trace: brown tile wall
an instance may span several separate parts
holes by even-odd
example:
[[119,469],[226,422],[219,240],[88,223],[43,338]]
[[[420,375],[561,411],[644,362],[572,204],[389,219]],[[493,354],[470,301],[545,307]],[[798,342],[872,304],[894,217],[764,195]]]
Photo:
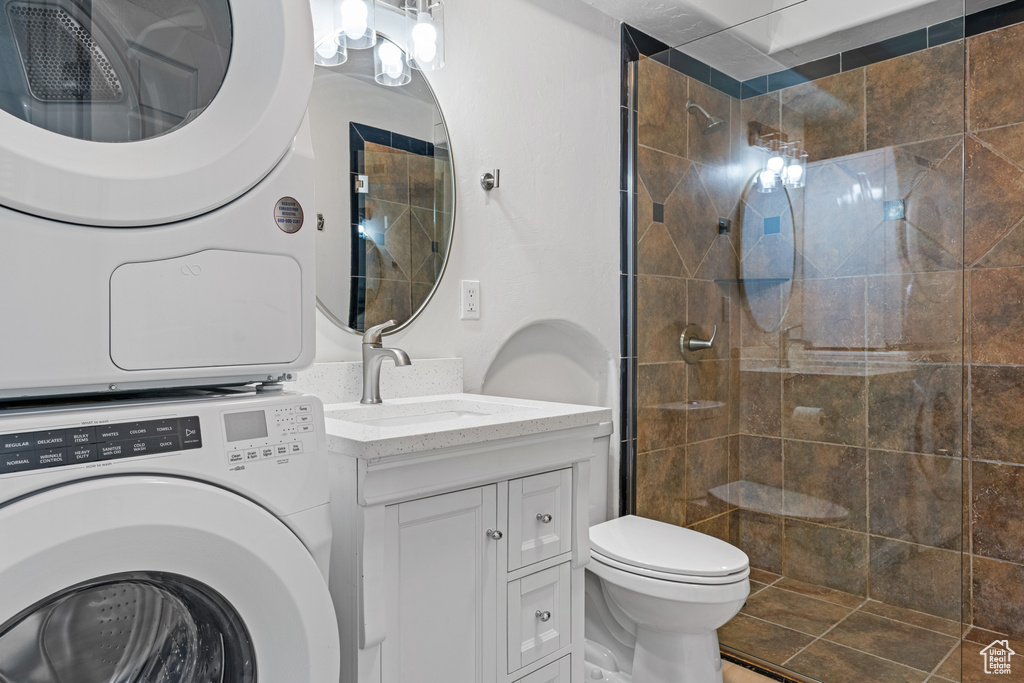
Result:
[[[639,64],[638,391],[638,513],[726,538],[746,550],[755,568],[1011,635],[1024,635],[1024,355],[1024,101],[1024,24],[893,59],[751,99],[737,101],[647,58]],[[755,135],[771,131],[802,142],[812,161],[805,190],[761,195],[748,186],[764,155],[749,146]],[[678,335],[688,322],[719,327],[719,345],[700,364],[687,367],[678,351]],[[689,96],[728,122],[727,130],[700,136],[701,121],[681,106]],[[905,219],[885,220],[886,202],[904,201]],[[764,218],[779,218],[779,234],[763,234]],[[730,235],[717,235],[718,217],[732,219]],[[664,220],[655,222],[654,203],[664,205]]]

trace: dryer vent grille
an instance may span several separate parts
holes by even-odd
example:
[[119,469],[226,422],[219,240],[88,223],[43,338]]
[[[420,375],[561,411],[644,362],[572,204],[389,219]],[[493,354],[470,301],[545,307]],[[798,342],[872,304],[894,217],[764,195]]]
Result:
[[122,96],[122,85],[110,61],[85,27],[62,8],[14,1],[8,5],[8,18],[16,41],[31,94],[41,101],[100,102],[119,101]]

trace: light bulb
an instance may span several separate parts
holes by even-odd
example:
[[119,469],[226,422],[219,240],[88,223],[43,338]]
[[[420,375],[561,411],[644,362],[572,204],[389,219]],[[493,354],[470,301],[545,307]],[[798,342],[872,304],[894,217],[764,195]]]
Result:
[[342,30],[347,37],[353,41],[363,37],[367,30],[368,26],[368,9],[364,0],[344,0],[341,5],[341,22]]
[[799,182],[803,174],[803,166],[798,163],[792,163],[786,170],[786,181],[791,184],[795,184]]
[[781,155],[773,155],[768,160],[766,167],[768,170],[775,174],[780,174],[785,165],[785,161]]
[[403,56],[402,52],[397,46],[390,42],[383,42],[379,47],[379,56],[383,67],[386,74],[392,78],[397,78],[402,74],[403,68]]
[[760,187],[758,188],[760,192],[765,193],[774,191],[777,177],[775,173],[769,170],[764,170],[759,175],[759,181]]
[[432,22],[429,15],[425,12],[420,12],[418,16],[417,21],[411,32],[411,36],[414,44],[414,53],[418,61],[423,62],[432,62],[437,54],[437,31]]

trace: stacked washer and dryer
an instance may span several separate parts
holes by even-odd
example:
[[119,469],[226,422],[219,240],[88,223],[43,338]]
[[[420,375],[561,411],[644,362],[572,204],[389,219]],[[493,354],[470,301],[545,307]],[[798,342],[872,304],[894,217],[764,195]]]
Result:
[[322,407],[317,398],[281,392],[280,381],[313,362],[315,330],[314,227],[302,209],[313,206],[313,159],[305,113],[312,80],[309,3],[292,0],[8,0],[0,4],[0,559],[0,683],[337,682],[339,637],[326,581],[331,536]]

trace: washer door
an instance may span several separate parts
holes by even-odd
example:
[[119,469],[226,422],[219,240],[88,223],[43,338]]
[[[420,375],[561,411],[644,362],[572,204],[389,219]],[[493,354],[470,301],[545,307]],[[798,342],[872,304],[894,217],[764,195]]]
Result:
[[0,4],[0,205],[56,220],[95,226],[143,226],[172,222],[213,210],[244,193],[268,174],[289,149],[304,115],[312,84],[311,25],[308,3],[283,0],[91,0],[3,0]]
[[0,508],[0,617],[0,682],[37,683],[186,683],[276,681],[336,683],[339,675],[339,642],[335,616],[325,582],[309,552],[287,527],[264,509],[227,491],[191,481],[152,477],[101,478],[48,490]]

